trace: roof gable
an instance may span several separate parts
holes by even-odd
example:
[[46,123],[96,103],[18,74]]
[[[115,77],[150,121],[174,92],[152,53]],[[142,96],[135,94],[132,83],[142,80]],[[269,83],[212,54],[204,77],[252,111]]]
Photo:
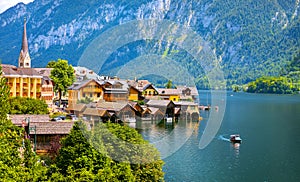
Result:
[[179,89],[172,89],[162,88],[158,88],[157,90],[160,96],[161,95],[180,95],[181,93]]
[[[49,122],[32,122],[31,121],[30,126],[35,126],[36,128],[36,134],[45,134],[49,135],[64,134],[69,134],[74,124],[74,122],[68,121],[57,122],[53,122],[47,121]],[[33,132],[31,129],[30,134],[35,134],[34,131]]]
[[74,90],[79,90],[84,87],[88,86],[89,84],[93,82],[97,84],[96,85],[102,86],[101,85],[98,81],[97,81],[93,79],[89,79],[91,80],[85,80],[81,82],[77,82],[73,84],[73,85],[69,87],[69,89]]
[[99,116],[101,117],[110,116],[107,110],[103,109],[91,108],[86,108],[84,112],[83,111],[83,115]]
[[175,105],[172,101],[168,100],[149,100],[146,104],[148,106],[153,107],[157,106],[155,107],[175,107]]
[[71,104],[71,106],[70,104],[66,110],[68,110],[71,111],[69,110],[77,111],[81,112],[85,110],[83,109],[86,109],[87,106],[84,104]]

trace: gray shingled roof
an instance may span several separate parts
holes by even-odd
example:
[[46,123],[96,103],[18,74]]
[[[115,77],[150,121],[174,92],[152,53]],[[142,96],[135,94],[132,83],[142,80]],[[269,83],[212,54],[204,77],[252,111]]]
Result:
[[4,76],[16,76],[14,77],[22,76],[26,76],[33,77],[42,78],[42,75],[37,72],[37,71],[32,68],[16,68],[7,66],[2,69]]
[[[74,122],[68,121],[57,122],[51,121],[53,122],[47,121],[49,122],[31,122],[30,124],[30,128],[34,127],[35,125],[36,129],[36,134],[47,134],[51,135],[56,134],[69,134],[71,129],[72,129]],[[35,134],[34,130],[30,130],[30,134]]]
[[99,108],[111,111],[111,110],[115,111],[119,111],[125,107],[128,103],[126,102],[98,102],[97,104],[97,108]]
[[159,95],[180,95],[181,93],[182,92],[178,89],[174,89],[160,88],[155,89],[158,91]]
[[22,121],[25,121],[25,118],[30,118],[30,122],[48,122],[50,119],[49,115],[9,115],[9,119],[11,119],[12,123],[18,126],[22,126]]
[[151,107],[156,106],[162,107],[160,106],[167,107],[168,106],[170,102],[173,102],[169,100],[150,100],[145,104],[148,106],[153,106]]
[[108,114],[107,110],[102,109],[90,108],[86,108],[84,112],[83,111],[83,115],[99,116],[103,117],[104,116],[109,116],[109,112]]
[[53,68],[32,68],[35,70],[40,74],[43,76],[50,77],[51,71]]
[[67,110],[71,111],[69,110],[78,111],[83,111],[87,106],[84,104],[71,104],[68,106],[69,107],[65,109]]

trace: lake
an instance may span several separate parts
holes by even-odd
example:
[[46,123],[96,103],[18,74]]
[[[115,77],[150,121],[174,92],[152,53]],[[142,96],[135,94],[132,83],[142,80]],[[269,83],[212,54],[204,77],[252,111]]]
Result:
[[[159,126],[152,123],[148,124],[141,132],[144,138],[157,145],[162,154],[165,164],[163,169],[165,173],[165,180],[168,181],[273,181],[300,181],[300,96],[280,95],[272,95],[239,93],[227,92],[227,98],[225,112],[221,125],[217,133],[208,146],[203,149],[199,149],[199,143],[211,112],[215,111],[201,111],[201,115],[203,119],[200,123],[188,122],[181,124]],[[230,134],[239,133],[243,141],[240,146],[235,146],[228,141]],[[200,91],[200,103],[205,105],[210,103],[210,91]]]

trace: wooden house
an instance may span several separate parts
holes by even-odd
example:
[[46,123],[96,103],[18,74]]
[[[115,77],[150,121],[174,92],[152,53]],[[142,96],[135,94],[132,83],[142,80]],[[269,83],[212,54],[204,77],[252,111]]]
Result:
[[30,140],[34,143],[34,138],[36,137],[36,147],[37,152],[45,152],[49,151],[51,147],[50,143],[53,138],[53,137],[60,136],[58,137],[63,137],[69,134],[71,129],[72,129],[74,122],[70,121],[66,122],[53,122],[49,121],[47,122],[30,122],[29,129]]
[[90,80],[85,80],[80,82],[76,82],[71,86],[68,89],[68,104],[70,105],[77,104],[77,102],[83,99],[88,98],[92,100],[94,102],[96,102],[103,99],[104,91],[102,85],[102,83],[96,80],[92,79]]
[[173,101],[167,100],[149,100],[146,104],[148,107],[157,108],[167,117],[174,117],[175,105]]
[[125,81],[115,80],[105,80],[103,86],[104,93],[104,97],[103,97],[106,102],[111,102],[124,101],[128,101],[129,94],[128,85]]
[[181,102],[174,102],[175,105],[179,112],[179,113],[174,112],[179,115],[180,119],[187,119],[195,121],[198,121],[200,116],[200,114],[198,104],[197,104],[193,102],[179,101]]
[[129,92],[128,101],[136,101],[143,100],[144,98],[142,95],[142,93],[139,89],[135,88],[137,87],[129,86]]
[[164,119],[165,115],[166,114],[162,112],[159,108],[153,107],[147,107],[147,109],[145,109],[145,112],[143,114],[142,120],[147,120],[158,121],[162,121],[160,120]]
[[124,121],[122,122],[127,122],[127,119],[135,119],[136,117],[135,112],[136,114],[136,110],[127,102],[99,102],[96,104],[96,108],[99,109],[107,110],[111,116],[111,120],[112,122],[116,122],[119,120]]
[[180,94],[181,96],[180,90],[176,89],[173,89],[169,88],[171,89],[163,88],[158,88],[157,90],[160,97],[165,100],[173,100],[171,101],[178,102],[180,99]]
[[111,116],[108,111],[104,109],[94,108],[86,108],[83,113],[83,117],[84,117],[89,121],[98,121],[107,122]]
[[21,127],[22,127],[28,132],[29,130],[29,133],[25,133],[30,136],[30,140],[32,141],[32,144],[34,144],[34,139],[36,136],[36,142],[37,152],[42,152],[40,151],[46,152],[51,148],[50,143],[54,136],[55,137],[63,137],[69,134],[70,131],[73,126],[74,122],[69,121],[67,122],[60,122],[48,121],[50,120],[49,115],[10,115],[9,117],[14,125]]
[[180,96],[180,101],[185,101],[192,102],[190,101],[197,103],[199,102],[199,96],[198,91],[196,87],[179,86],[177,86],[177,90],[179,90]]
[[67,108],[66,109],[67,112],[71,114],[75,114],[78,118],[79,117],[83,116],[83,112],[85,111],[87,107],[86,104],[69,104]]

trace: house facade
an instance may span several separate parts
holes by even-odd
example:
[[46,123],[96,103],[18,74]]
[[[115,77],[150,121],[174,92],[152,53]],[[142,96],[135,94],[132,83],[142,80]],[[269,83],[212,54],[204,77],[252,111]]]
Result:
[[171,118],[175,117],[175,105],[173,101],[167,100],[149,100],[146,104],[147,107],[152,108],[157,108],[161,111],[160,112],[164,113],[164,116],[169,117],[173,117]]
[[158,93],[161,98],[165,100],[170,100],[176,102],[178,102],[180,99],[180,90],[176,89],[161,88],[157,88]]
[[103,84],[104,96],[104,100],[108,102],[129,101],[128,100],[129,96],[129,92],[128,85],[125,81],[115,80],[105,80]]
[[151,98],[159,95],[158,91],[157,90],[152,84],[148,84],[147,86],[146,84],[142,90],[142,96],[146,98],[144,99],[151,99]]
[[102,85],[97,81],[93,79],[91,80],[85,80],[81,82],[77,82],[72,85],[72,86],[68,88],[68,104],[71,105],[77,104],[77,102],[83,99],[88,98],[92,100],[94,102],[101,100],[104,98],[104,91]]
[[122,121],[125,122],[129,119],[135,119],[136,117],[136,110],[127,102],[99,102],[96,104],[96,108],[98,109],[107,110],[111,116],[111,121],[114,122]]
[[13,97],[18,97],[16,96],[22,97],[26,97],[30,98],[41,99],[42,93],[42,89],[41,91],[42,85],[42,79],[43,77],[37,72],[33,69],[29,68],[19,68],[12,66],[8,66],[2,65],[3,76],[5,77],[7,81],[7,85],[9,86],[10,90],[10,96]]
[[32,68],[36,71],[43,77],[42,79],[41,98],[47,103],[48,107],[50,107],[51,108],[53,104],[53,100],[55,95],[54,90],[54,83],[50,77],[51,72],[52,68]]

